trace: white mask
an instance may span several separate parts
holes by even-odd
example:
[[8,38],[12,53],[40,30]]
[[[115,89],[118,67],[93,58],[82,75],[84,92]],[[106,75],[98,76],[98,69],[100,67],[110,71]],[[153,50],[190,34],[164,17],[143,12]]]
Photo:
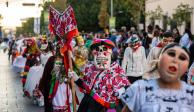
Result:
[[39,49],[43,50],[46,50],[47,46],[48,48],[48,43],[46,44],[41,44],[41,48]]
[[97,47],[96,46],[96,50],[95,48],[92,52],[94,56],[94,63],[97,69],[103,69],[101,70],[108,69],[110,67],[111,61],[112,49],[105,47],[107,46],[102,45]]

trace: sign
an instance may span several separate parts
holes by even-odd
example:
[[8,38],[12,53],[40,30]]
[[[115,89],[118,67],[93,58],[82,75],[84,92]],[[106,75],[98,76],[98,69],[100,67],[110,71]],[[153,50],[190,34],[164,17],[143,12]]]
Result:
[[77,29],[77,25],[74,14],[73,8],[71,6],[67,6],[69,7],[62,13],[59,13],[57,10],[50,6],[49,11],[49,28],[50,32],[52,32],[57,35],[61,37],[62,37],[67,33],[76,29]]
[[116,17],[110,17],[109,20],[109,28],[111,29],[115,29],[116,23]]
[[39,34],[40,34],[40,18],[34,18],[34,33]]

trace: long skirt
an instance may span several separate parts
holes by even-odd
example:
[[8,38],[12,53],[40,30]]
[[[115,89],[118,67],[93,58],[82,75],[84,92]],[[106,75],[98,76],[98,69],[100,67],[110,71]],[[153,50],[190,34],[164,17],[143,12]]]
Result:
[[[62,83],[60,84],[59,84],[56,94],[53,99],[52,102],[53,108],[53,112],[68,112],[67,97],[67,87],[66,83]],[[70,87],[68,87],[69,89],[68,96],[69,94],[69,103],[73,102],[72,101],[72,95],[70,89]]]
[[44,67],[41,65],[37,66],[35,66],[31,67],[28,73],[26,81],[24,88],[24,91],[27,96],[32,97],[33,95],[33,91],[35,88],[35,87],[39,85],[39,82],[43,74]]
[[26,61],[26,57],[25,59],[24,57],[20,55],[21,56],[16,57],[14,61],[13,62],[13,69],[17,72],[23,72],[25,65]]

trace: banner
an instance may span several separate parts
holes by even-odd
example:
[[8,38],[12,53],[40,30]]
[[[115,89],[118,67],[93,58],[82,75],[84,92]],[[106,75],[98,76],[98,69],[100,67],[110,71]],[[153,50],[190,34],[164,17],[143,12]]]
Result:
[[115,29],[116,22],[116,18],[114,17],[110,17],[109,20],[109,28],[111,29]]
[[73,30],[77,29],[77,25],[76,20],[74,14],[73,8],[71,6],[67,6],[69,7],[62,13],[59,13],[57,10],[50,6],[49,13],[50,13],[49,16],[49,30],[56,35],[59,35],[57,36],[62,37],[69,32]]

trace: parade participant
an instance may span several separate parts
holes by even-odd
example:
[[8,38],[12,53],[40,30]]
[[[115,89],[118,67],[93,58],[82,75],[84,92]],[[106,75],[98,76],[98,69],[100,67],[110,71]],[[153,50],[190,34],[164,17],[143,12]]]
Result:
[[17,44],[17,49],[18,55],[14,60],[13,65],[14,71],[18,72],[19,73],[23,72],[24,70],[25,65],[26,61],[26,58],[21,55],[24,51],[26,47],[26,44],[24,43],[26,43],[24,38],[22,39],[20,39],[15,42],[16,46]]
[[179,31],[177,27],[173,28],[172,31],[174,40],[175,38],[174,42],[179,43],[180,41],[181,36]]
[[107,112],[114,112],[119,111],[119,107],[120,101],[117,97],[123,92],[125,91],[125,86],[129,86],[129,82],[125,76],[124,74],[124,70],[115,62],[111,62],[111,58],[112,50],[115,46],[113,42],[107,39],[95,39],[92,44],[91,47],[92,54],[94,58],[94,60],[86,65],[84,72],[84,76],[83,78],[79,78],[75,72],[69,72],[69,75],[74,77],[73,78],[75,79],[75,83],[81,88],[82,88],[85,94],[83,99],[82,100],[78,109],[78,112],[102,112],[100,111]]
[[28,39],[26,40],[27,42],[27,46],[23,53],[22,54],[23,57],[26,57],[27,61],[26,59],[25,69],[24,67],[24,72],[21,74],[23,87],[25,86],[26,78],[30,68],[31,67],[38,63],[40,54],[40,52],[39,48],[38,48],[36,43],[34,39]]
[[135,35],[132,35],[129,39],[129,47],[126,48],[125,51],[122,63],[122,67],[126,72],[126,76],[127,76],[129,81],[132,83],[139,79],[141,79],[143,74],[144,74],[146,66],[145,63],[146,65],[146,59],[145,50],[143,46],[142,47],[138,36],[134,34]]
[[192,38],[192,34],[189,28],[185,28],[185,31],[183,35],[180,40],[179,44],[182,46],[189,48],[191,44],[193,39]]
[[46,38],[42,38],[41,41],[41,46],[40,51],[41,49],[40,60],[40,64],[36,65],[35,65],[32,67],[31,67],[27,76],[27,77],[24,89],[25,95],[29,97],[33,97],[34,99],[34,103],[36,104],[37,102],[39,106],[43,106],[43,96],[41,96],[34,91],[39,84],[39,82],[41,78],[43,73],[44,67],[49,57],[50,58],[53,54],[52,44],[47,42]]
[[44,102],[45,112],[70,112],[70,108],[68,103],[71,103],[72,100],[71,91],[67,91],[68,88],[69,90],[69,85],[67,82],[66,74],[64,68],[63,59],[63,55],[60,49],[62,47],[60,42],[57,42],[56,50],[56,54],[55,55],[50,57],[47,62],[44,69],[42,79],[41,77],[40,83],[38,89],[40,90],[44,97]]
[[83,71],[83,70],[88,58],[88,51],[86,47],[84,45],[84,41],[82,37],[83,36],[77,36],[76,39],[77,46],[75,48],[74,46],[74,51],[75,63],[78,68],[82,71]]
[[146,72],[143,77],[143,78],[148,79],[158,78],[159,76],[157,72],[158,71],[152,71],[152,67],[153,68],[155,64],[155,60],[158,60],[158,58],[162,48],[166,46],[166,45],[174,42],[174,40],[172,36],[172,33],[168,31],[164,33],[163,36],[162,40],[158,44],[157,46],[152,48],[149,53],[147,59],[147,63]]
[[194,110],[194,87],[180,80],[181,76],[187,71],[189,63],[189,53],[186,48],[184,48],[179,45],[175,43],[173,43],[164,47],[161,52],[159,58],[156,68],[153,68],[159,72],[160,78],[156,79],[148,80],[140,80],[131,85],[121,97],[122,101],[127,105],[124,107],[122,112],[130,112],[128,111],[137,112],[193,112]]
[[194,43],[192,43],[189,49],[190,53],[190,59],[189,70],[187,76],[187,82],[190,84],[194,85]]
[[157,46],[161,39],[160,38],[160,31],[155,29],[153,33],[153,38],[151,44],[150,48],[151,47],[152,48]]

